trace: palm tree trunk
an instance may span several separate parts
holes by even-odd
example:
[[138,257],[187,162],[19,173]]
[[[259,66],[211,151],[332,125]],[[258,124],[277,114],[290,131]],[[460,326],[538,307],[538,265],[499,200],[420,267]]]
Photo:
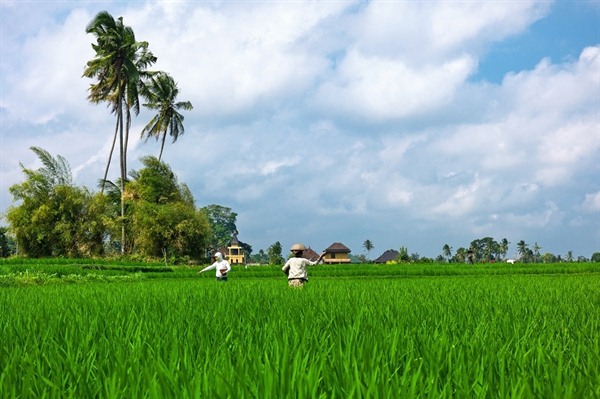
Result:
[[[124,198],[125,192],[125,174],[124,151],[123,122],[122,101],[119,99],[118,117],[119,123],[120,151],[121,181],[120,180],[121,198],[121,254],[124,255],[125,253],[125,238],[126,234],[125,227],[125,202]],[[118,95],[121,97],[121,94]]]
[[125,174],[125,177],[127,174],[127,157],[128,143],[129,131],[131,124],[131,116],[130,112],[129,107],[126,107],[126,121],[125,128],[124,145],[123,158],[123,162]]
[[163,135],[161,145],[160,151],[158,159],[160,162],[166,138],[166,132],[164,132]]
[[110,166],[115,146],[118,133],[119,122],[117,120],[117,123],[115,127],[115,130],[112,145],[110,151],[108,160],[101,186],[101,193],[102,195],[105,187],[105,184]]

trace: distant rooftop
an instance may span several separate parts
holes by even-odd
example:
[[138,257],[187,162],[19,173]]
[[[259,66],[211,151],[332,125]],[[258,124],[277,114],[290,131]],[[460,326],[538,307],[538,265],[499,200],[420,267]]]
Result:
[[349,253],[352,251],[343,244],[338,242],[334,242],[333,244],[328,247],[325,251],[328,253]]
[[387,250],[380,256],[376,259],[375,258],[374,263],[385,263],[387,262],[396,260],[399,254],[399,252],[395,250],[391,249]]
[[313,250],[310,247],[303,251],[303,253],[302,257],[311,261],[313,261],[313,262],[318,260],[320,256]]

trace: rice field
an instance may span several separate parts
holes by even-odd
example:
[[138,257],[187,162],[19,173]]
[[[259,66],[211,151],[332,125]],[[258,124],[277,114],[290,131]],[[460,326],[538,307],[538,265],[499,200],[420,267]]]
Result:
[[0,398],[11,398],[469,398],[600,398],[600,264],[563,270],[564,265],[549,267],[545,273],[513,268],[501,273],[489,273],[489,267],[458,273],[446,265],[420,266],[371,266],[313,268],[309,284],[302,289],[290,289],[278,268],[234,269],[228,283],[217,283],[211,275],[196,276],[196,269],[114,274],[114,267],[95,274],[79,265],[55,265],[51,272],[0,265],[0,326]]

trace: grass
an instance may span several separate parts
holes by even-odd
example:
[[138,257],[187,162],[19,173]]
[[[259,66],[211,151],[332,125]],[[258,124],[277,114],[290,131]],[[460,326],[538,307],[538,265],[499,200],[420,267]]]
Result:
[[[149,263],[102,259],[35,259],[9,258],[0,260],[0,286],[19,284],[51,284],[65,282],[110,281],[114,279],[167,278],[183,279],[188,278],[197,278],[197,271],[206,265],[176,265],[166,266],[161,262]],[[410,264],[388,265],[364,264],[336,265],[322,265],[311,267],[310,276],[318,278],[334,278],[338,279],[351,278],[408,278],[434,276],[528,275],[585,274],[600,273],[600,263],[585,263],[524,264],[510,264],[504,263],[467,265],[463,264]],[[279,278],[283,275],[279,265],[246,267],[233,265],[232,275],[237,279],[256,278]],[[211,274],[207,273],[203,278]],[[33,274],[36,278],[32,279]]]
[[[423,398],[600,398],[600,272],[583,268],[565,272],[558,266],[538,272],[490,273],[488,267],[461,274],[444,265],[436,268],[399,266],[375,268],[369,266],[349,268],[346,276],[339,267],[318,267],[311,270],[311,282],[302,290],[287,288],[284,275],[276,268],[235,269],[228,283],[217,283],[212,275],[197,277],[195,268],[157,274],[139,272],[93,280],[88,269],[80,269],[86,284],[12,284],[0,289],[0,398],[166,397],[189,398],[207,397],[388,398],[404,397]],[[50,279],[61,282],[68,274]],[[31,273],[40,272],[30,264]]]

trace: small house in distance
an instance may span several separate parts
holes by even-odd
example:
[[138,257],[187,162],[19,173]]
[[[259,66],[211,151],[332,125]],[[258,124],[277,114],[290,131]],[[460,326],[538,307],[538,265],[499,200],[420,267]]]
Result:
[[245,263],[244,254],[242,247],[239,244],[237,237],[237,232],[235,232],[232,239],[230,244],[227,248],[226,256],[227,260],[230,264],[241,264]]
[[351,260],[348,254],[352,251],[340,242],[335,242],[325,250],[326,253],[324,259],[324,263],[329,264],[351,263]]
[[390,250],[386,250],[383,254],[373,261],[375,263],[386,263],[391,261],[395,261],[398,257],[399,256],[399,252],[395,250],[389,249]]

